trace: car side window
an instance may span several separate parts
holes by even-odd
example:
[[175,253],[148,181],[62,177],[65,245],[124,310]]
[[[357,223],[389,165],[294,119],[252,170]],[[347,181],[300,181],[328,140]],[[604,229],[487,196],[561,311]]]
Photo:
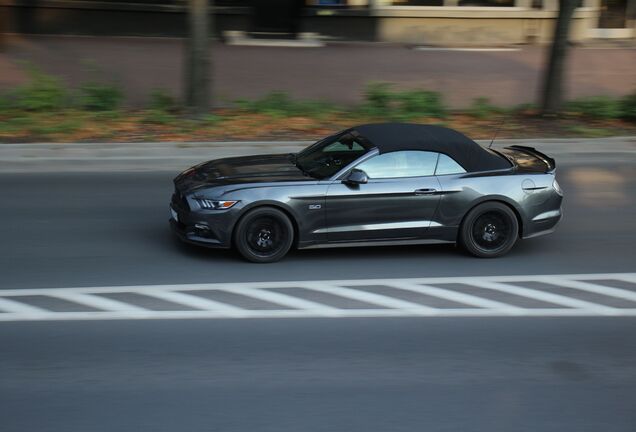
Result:
[[465,169],[454,160],[450,157],[444,154],[440,154],[435,172],[435,175],[440,175],[455,174],[466,173]]
[[422,151],[396,151],[375,156],[359,164],[356,168],[365,171],[369,178],[376,179],[429,176],[434,175],[438,157],[438,153]]

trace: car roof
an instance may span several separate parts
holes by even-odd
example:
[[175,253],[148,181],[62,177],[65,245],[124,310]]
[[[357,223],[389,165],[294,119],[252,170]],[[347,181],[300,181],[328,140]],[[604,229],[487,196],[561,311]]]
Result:
[[455,160],[468,172],[486,171],[510,168],[510,163],[504,158],[484,148],[466,136],[452,129],[441,126],[403,123],[379,123],[356,126],[347,131],[366,139],[373,146],[378,148],[380,154],[398,151],[410,150],[431,151],[446,154]]

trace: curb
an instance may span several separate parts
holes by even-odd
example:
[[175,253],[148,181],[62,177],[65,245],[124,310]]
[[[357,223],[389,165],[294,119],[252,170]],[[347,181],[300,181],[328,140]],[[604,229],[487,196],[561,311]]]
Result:
[[[183,169],[206,160],[225,157],[259,154],[297,152],[314,141],[244,141],[232,142],[152,142],[130,143],[20,143],[0,144],[0,172],[61,172],[112,171],[135,171],[164,170],[171,171]],[[593,155],[603,160],[622,160],[636,154],[636,137],[613,137],[598,139],[504,139],[495,141],[493,148],[516,144],[532,146],[550,155],[561,156],[561,162],[569,163],[578,161],[583,157]],[[490,144],[490,140],[477,140],[480,144],[486,146]]]

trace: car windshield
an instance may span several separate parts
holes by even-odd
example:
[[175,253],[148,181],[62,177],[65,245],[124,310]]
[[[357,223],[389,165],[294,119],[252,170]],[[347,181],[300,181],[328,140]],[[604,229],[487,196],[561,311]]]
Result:
[[343,168],[367,152],[371,148],[362,144],[361,140],[349,133],[338,135],[333,135],[317,142],[296,155],[295,158],[295,163],[297,167],[307,174],[315,178],[322,179],[331,177]]

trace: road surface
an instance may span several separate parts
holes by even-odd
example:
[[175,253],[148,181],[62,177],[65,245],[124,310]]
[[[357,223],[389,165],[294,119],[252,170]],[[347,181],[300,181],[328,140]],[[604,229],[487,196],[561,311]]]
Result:
[[[520,242],[508,256],[491,261],[468,257],[451,246],[424,246],[297,251],[276,265],[246,264],[231,252],[203,250],[176,242],[166,225],[172,173],[59,173],[1,174],[0,275],[0,307],[21,309],[12,321],[0,322],[0,429],[4,432],[45,431],[362,431],[546,431],[633,432],[636,428],[636,318],[627,316],[634,309],[636,257],[636,172],[633,158],[618,160],[590,155],[587,159],[559,160],[558,178],[565,192],[565,218],[555,234]],[[235,303],[230,312],[267,309],[253,302],[281,294],[276,281],[299,281],[309,284],[336,279],[342,288],[351,284],[350,279],[373,278],[385,284],[405,283],[404,278],[422,278],[439,290],[440,277],[454,278],[436,300],[421,310],[409,309],[410,302],[428,301],[390,291],[360,292],[376,309],[356,309],[351,297],[321,318],[253,319],[230,314],[226,319],[143,319],[145,307],[153,309],[154,318],[171,313],[139,299],[144,289],[180,301],[192,300],[193,284],[236,283],[224,296],[250,295],[253,303]],[[65,298],[115,310],[110,320],[54,320],[36,310],[58,307],[41,299]],[[548,276],[551,288],[533,281],[513,282],[519,296],[492,288],[492,279],[471,276],[518,275],[566,275]],[[471,303],[468,315],[450,316],[457,306],[443,305],[441,300]],[[630,273],[622,281],[607,275],[581,282],[589,273]],[[309,305],[318,298],[282,297],[288,304]],[[111,295],[122,284],[130,288],[126,298]],[[360,318],[340,310],[372,310]],[[381,317],[387,311],[411,311],[398,317]],[[91,287],[104,287],[103,296],[90,294]],[[249,283],[267,281],[262,290]],[[210,297],[200,305],[214,305],[215,297]],[[430,307],[446,311],[431,315]]]

